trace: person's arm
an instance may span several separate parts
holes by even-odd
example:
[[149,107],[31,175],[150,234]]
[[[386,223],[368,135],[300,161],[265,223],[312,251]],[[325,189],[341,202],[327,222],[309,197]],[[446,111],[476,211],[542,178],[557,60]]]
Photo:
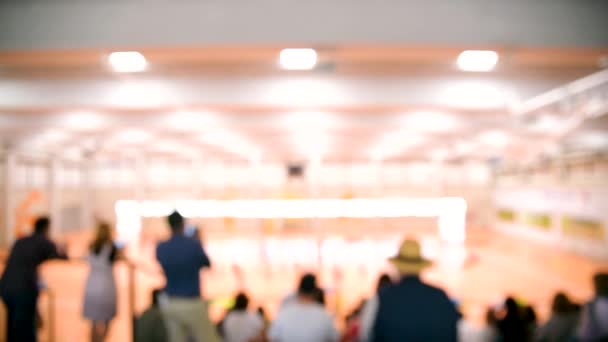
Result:
[[199,263],[199,267],[202,268],[207,268],[211,267],[211,263],[209,258],[206,253],[202,245],[199,245],[198,255]]
[[67,260],[68,258],[64,247],[58,249],[56,244],[49,240],[46,240],[46,242],[41,250],[41,254],[40,256],[41,262],[48,260],[54,259],[58,259]]
[[361,342],[367,342],[372,341],[373,329],[378,309],[379,304],[379,300],[377,296],[373,296],[373,297],[367,300],[362,309],[361,314],[361,318],[359,340]]

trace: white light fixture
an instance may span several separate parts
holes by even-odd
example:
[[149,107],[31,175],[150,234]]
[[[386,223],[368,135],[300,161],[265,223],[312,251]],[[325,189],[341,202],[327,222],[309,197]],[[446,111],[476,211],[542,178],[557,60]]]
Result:
[[465,50],[458,56],[457,63],[460,69],[464,71],[483,72],[487,72],[493,70],[496,65],[498,61],[498,55],[495,51],[485,50]]
[[291,136],[292,142],[297,152],[305,156],[310,160],[314,160],[322,158],[328,153],[330,144],[328,135],[318,131],[305,131],[294,132]]
[[370,151],[370,158],[374,161],[380,161],[388,157],[394,156],[404,151],[425,141],[424,138],[418,135],[400,132],[396,132],[385,135],[380,140],[380,141],[373,146]]
[[147,66],[147,62],[145,57],[141,53],[134,51],[127,51],[123,52],[114,52],[109,55],[109,62],[115,72],[140,72],[145,70]]
[[492,130],[481,133],[479,137],[480,142],[489,146],[494,147],[500,148],[504,147],[508,144],[509,138],[508,134],[502,131],[498,130]]
[[282,124],[289,130],[308,130],[312,131],[330,129],[336,122],[335,117],[329,115],[328,113],[311,111],[312,112],[304,111],[299,111],[297,112],[289,113],[283,117]]
[[288,70],[310,70],[314,68],[317,62],[317,54],[314,49],[306,48],[290,48],[281,50],[279,60],[282,68]]

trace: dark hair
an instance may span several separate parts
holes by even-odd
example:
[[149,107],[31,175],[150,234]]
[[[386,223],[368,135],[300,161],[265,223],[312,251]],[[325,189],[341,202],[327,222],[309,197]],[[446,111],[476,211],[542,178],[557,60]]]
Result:
[[593,279],[595,290],[597,296],[608,297],[608,273],[602,272],[595,274],[595,275]]
[[238,310],[242,311],[246,310],[249,304],[249,298],[243,293],[238,293],[236,297],[235,298],[235,302],[233,308],[234,310]]
[[100,222],[97,227],[96,231],[96,235],[94,240],[90,246],[90,250],[95,254],[99,254],[102,248],[107,244],[112,242],[112,234],[110,225],[104,222]]
[[571,312],[573,309],[573,305],[570,301],[566,294],[562,292],[558,292],[554,297],[552,302],[552,306],[551,309],[554,314]]
[[519,317],[520,315],[520,310],[519,306],[513,297],[508,297],[505,301],[505,307],[507,312],[507,316],[513,317],[511,316]]
[[532,306],[529,305],[525,307],[523,313],[523,317],[526,323],[531,324],[535,324],[537,321],[537,317],[536,312]]
[[317,288],[316,281],[316,277],[314,274],[308,273],[303,275],[300,281],[298,289],[298,294],[309,295],[310,295],[314,296]]
[[379,277],[377,285],[377,293],[378,293],[383,289],[391,285],[392,285],[392,280],[388,274],[384,273]]
[[314,298],[317,303],[323,305],[321,306],[325,306],[325,294],[324,290],[318,287],[317,287],[314,292]]
[[167,219],[168,219],[168,223],[172,231],[173,232],[177,232],[183,229],[184,225],[184,218],[179,212],[175,211],[169,215]]
[[47,217],[44,216],[37,218],[34,224],[34,232],[37,234],[43,234],[48,232],[50,225],[50,219]]

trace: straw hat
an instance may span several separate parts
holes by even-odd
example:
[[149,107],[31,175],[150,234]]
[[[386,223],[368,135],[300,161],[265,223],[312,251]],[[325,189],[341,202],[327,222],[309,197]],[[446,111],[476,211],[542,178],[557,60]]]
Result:
[[432,264],[430,260],[424,258],[421,254],[421,247],[417,240],[407,239],[402,242],[399,252],[396,256],[389,258],[389,261],[402,273],[418,273]]

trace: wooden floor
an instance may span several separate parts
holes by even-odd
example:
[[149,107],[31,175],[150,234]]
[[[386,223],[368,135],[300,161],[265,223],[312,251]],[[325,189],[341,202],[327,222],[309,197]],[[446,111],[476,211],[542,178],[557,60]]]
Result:
[[[320,281],[328,291],[328,307],[339,317],[338,321],[362,299],[368,296],[374,287],[378,273],[390,269],[385,260],[387,256],[393,254],[402,236],[394,234],[382,234],[376,238],[354,239],[333,235],[310,237],[296,234],[270,237],[255,237],[207,236],[207,248],[214,264],[213,270],[203,273],[203,290],[206,298],[211,301],[211,313],[214,320],[221,316],[227,299],[240,289],[245,289],[251,297],[254,306],[263,306],[272,316],[281,297],[292,290],[300,273],[307,270],[319,270]],[[434,231],[424,230],[408,233],[422,240],[424,252],[435,260],[434,266],[424,273],[425,279],[446,289],[453,298],[459,302],[468,320],[479,325],[483,322],[483,315],[487,307],[495,304],[508,294],[518,296],[535,306],[541,318],[546,317],[551,296],[558,290],[564,290],[581,302],[592,295],[591,278],[596,270],[608,268],[608,263],[591,260],[544,245],[502,235],[493,230],[469,230],[465,247],[452,247],[441,244]],[[55,322],[55,341],[63,342],[87,341],[88,325],[81,317],[83,288],[88,269],[84,262],[76,260],[69,262],[53,262],[44,266],[42,274],[53,294],[55,305],[51,308]],[[135,310],[138,314],[148,306],[151,288],[163,286],[163,279],[153,261],[155,239],[144,239],[131,248],[129,254],[138,266],[135,289]],[[131,321],[129,314],[128,271],[126,265],[117,265],[115,270],[119,287],[119,315],[112,324],[109,341],[129,341]],[[84,255],[88,234],[82,233],[68,237],[71,255]],[[48,324],[49,304],[46,295],[40,302],[42,315]],[[41,340],[46,341],[49,333],[44,330]]]

